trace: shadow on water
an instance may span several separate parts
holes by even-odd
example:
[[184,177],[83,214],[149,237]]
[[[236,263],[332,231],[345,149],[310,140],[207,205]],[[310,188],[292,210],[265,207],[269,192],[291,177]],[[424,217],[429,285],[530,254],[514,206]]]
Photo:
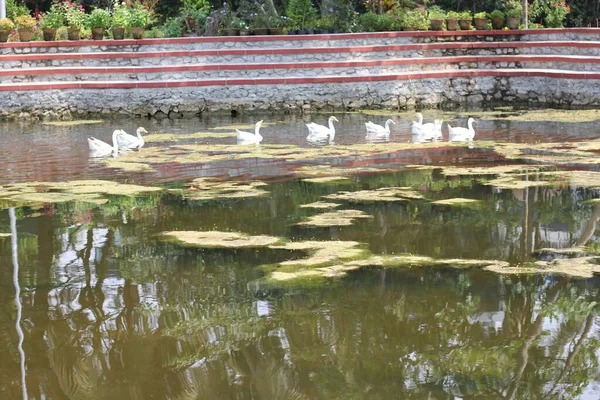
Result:
[[[499,190],[483,184],[478,176],[445,177],[436,169],[354,176],[342,182],[316,183],[288,179],[267,185],[268,197],[197,201],[166,193],[139,197],[110,196],[105,204],[72,202],[15,208],[26,378],[22,385],[15,320],[11,237],[0,237],[0,357],[0,398],[23,399],[22,388],[26,386],[28,399],[266,399],[531,398],[596,399],[600,394],[600,321],[597,314],[600,280],[538,275],[498,275],[478,269],[428,268],[364,268],[322,283],[283,287],[265,285],[263,265],[301,258],[304,252],[262,248],[248,249],[188,248],[162,241],[158,233],[171,230],[228,231],[277,236],[292,240],[334,240],[362,242],[375,255],[415,254],[437,258],[498,259],[518,266],[551,256],[541,248],[599,247],[595,226],[600,218],[600,204],[588,201],[600,197],[597,188],[562,186]],[[76,177],[115,177],[114,172],[96,169],[88,162],[85,136],[102,134],[109,124],[70,128],[57,140],[55,128],[42,127],[38,133],[21,131],[7,136],[12,154],[2,165],[11,180],[57,180]],[[411,187],[425,198],[391,203],[343,203],[339,208],[360,210],[372,217],[347,226],[309,227],[296,224],[322,211],[301,207],[331,193],[393,187]],[[362,116],[338,117],[347,134],[341,128],[335,142],[365,141]],[[277,138],[264,131],[265,143],[283,142],[298,137],[295,143],[305,146],[301,121],[282,123]],[[192,126],[190,121],[178,121],[170,125],[145,126],[149,131],[196,132],[207,126]],[[434,204],[435,199],[462,198],[481,200],[475,208]],[[0,209],[0,233],[11,232],[9,211]],[[401,128],[390,140],[410,141],[410,130]],[[40,146],[46,161],[35,159],[24,150]],[[493,130],[481,123],[482,138]],[[223,143],[236,138],[209,139]],[[124,128],[131,132],[137,121]]]

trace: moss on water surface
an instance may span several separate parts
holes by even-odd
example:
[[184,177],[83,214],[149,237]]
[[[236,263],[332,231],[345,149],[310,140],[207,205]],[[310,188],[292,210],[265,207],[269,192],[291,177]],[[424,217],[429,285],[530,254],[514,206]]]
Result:
[[307,221],[298,223],[297,225],[326,227],[331,226],[347,226],[352,225],[355,219],[374,218],[360,210],[336,210],[319,214],[309,217]]
[[264,235],[252,236],[237,232],[205,231],[168,231],[161,234],[162,238],[167,241],[173,241],[187,247],[210,248],[254,248],[270,246],[282,242],[280,238]]

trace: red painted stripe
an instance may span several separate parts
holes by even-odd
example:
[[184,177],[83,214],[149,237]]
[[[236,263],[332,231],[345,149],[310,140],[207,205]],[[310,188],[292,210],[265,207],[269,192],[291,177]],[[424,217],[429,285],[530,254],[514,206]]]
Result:
[[511,77],[528,76],[590,80],[600,80],[600,72],[588,72],[557,70],[529,69],[496,69],[492,70],[475,70],[432,71],[410,72],[395,74],[376,75],[367,77],[355,76],[329,76],[313,77],[279,78],[233,79],[194,80],[178,81],[130,82],[114,81],[92,82],[62,82],[14,84],[0,85],[0,91],[19,91],[81,88],[82,89],[93,89],[97,88],[106,89],[122,88],[126,89],[141,88],[165,88],[172,87],[244,85],[309,84],[317,84],[370,81],[371,82],[397,80],[401,81],[406,80],[482,76],[504,76]]
[[532,41],[530,42],[453,42],[406,44],[397,45],[338,47],[321,47],[278,49],[251,49],[203,50],[160,51],[146,52],[110,52],[76,53],[8,54],[0,55],[0,61],[12,61],[53,60],[84,59],[88,58],[101,59],[154,58],[179,57],[198,57],[231,55],[232,56],[250,55],[295,54],[340,53],[354,53],[400,51],[410,51],[464,48],[462,49],[505,48],[536,48],[555,47],[560,48],[564,47],[575,48],[600,48],[600,41],[589,42],[585,41]]
[[173,65],[163,66],[125,67],[51,67],[8,69],[0,69],[0,76],[53,75],[111,74],[123,73],[128,74],[181,72],[192,71],[205,71],[270,70],[297,69],[368,67],[403,65],[429,65],[465,63],[521,62],[521,63],[536,62],[589,63],[600,63],[600,57],[547,55],[494,55],[490,56],[459,56],[441,57],[403,58],[380,60],[354,61],[297,62],[289,63],[212,64]]

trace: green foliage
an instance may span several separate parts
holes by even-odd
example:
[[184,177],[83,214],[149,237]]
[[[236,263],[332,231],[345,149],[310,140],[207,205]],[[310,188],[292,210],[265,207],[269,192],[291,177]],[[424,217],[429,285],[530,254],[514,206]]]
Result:
[[116,0],[113,5],[111,20],[113,27],[124,27],[128,26],[129,20],[129,13],[128,8],[125,4],[120,2]]
[[501,11],[497,9],[495,10],[494,10],[490,13],[490,17],[493,18],[505,18],[505,14]]
[[447,14],[446,18],[449,19],[459,19],[460,15],[458,12],[454,11],[449,11]]
[[419,9],[407,10],[400,15],[400,22],[403,29],[408,30],[428,30],[430,26],[430,22],[426,10],[422,8],[417,8]]
[[471,11],[466,10],[458,13],[459,15],[458,19],[461,20],[470,20],[474,17],[473,16],[471,12]]
[[158,30],[166,37],[179,37],[187,35],[200,35],[203,33],[205,24],[209,9],[207,9],[204,5],[190,2],[190,5],[186,5],[182,7],[178,16],[169,18],[165,22]]
[[393,30],[394,22],[393,17],[389,14],[376,14],[372,12],[368,12],[361,15],[360,19],[363,29],[367,32],[374,32],[389,31]]
[[483,19],[484,18],[488,18],[488,13],[486,12],[479,12],[474,14],[473,18]]
[[291,22],[291,26],[295,29],[305,29],[313,26],[317,18],[317,11],[314,7],[311,0],[290,0],[286,12],[287,16]]
[[76,4],[73,0],[73,3],[67,0],[60,4],[60,7],[64,15],[66,26],[73,28],[78,28],[80,29],[84,27],[85,19],[86,18],[85,11],[82,5]]
[[23,4],[18,4],[16,0],[6,0],[6,17],[15,22],[16,17],[24,15],[29,15],[30,13],[29,9]]
[[109,11],[101,8],[98,8],[93,10],[90,14],[87,15],[85,23],[86,27],[93,29],[96,28],[108,28],[111,23],[111,15]]
[[41,28],[58,28],[64,26],[64,16],[62,11],[60,7],[55,3],[53,3],[50,8],[46,13],[42,13],[39,20],[39,24]]
[[129,27],[146,27],[152,23],[152,16],[150,11],[144,6],[140,3],[136,3],[129,9],[128,14],[129,19],[128,24]]
[[446,18],[446,14],[444,10],[439,7],[435,6],[428,8],[428,15],[430,20],[433,19],[444,19]]

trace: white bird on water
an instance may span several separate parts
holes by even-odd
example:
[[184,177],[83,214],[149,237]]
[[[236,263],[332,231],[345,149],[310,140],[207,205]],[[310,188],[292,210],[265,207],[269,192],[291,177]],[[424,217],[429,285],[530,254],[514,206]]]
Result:
[[475,133],[473,127],[473,123],[476,121],[472,118],[468,118],[468,128],[460,127],[451,127],[448,123],[449,137],[449,141],[469,141],[474,139]]
[[413,121],[412,130],[413,135],[418,135],[425,136],[429,139],[434,140],[442,138],[442,134],[441,129],[443,120],[435,120],[434,123],[427,123],[423,124],[423,117],[421,113],[417,113],[418,121]]
[[264,120],[259,120],[255,125],[255,131],[254,133],[243,131],[236,129],[236,136],[238,144],[256,144],[260,143],[263,139],[259,132],[261,126]]
[[112,136],[112,146],[104,141],[91,137],[88,138],[89,152],[90,157],[102,157],[111,155],[118,156],[118,137],[121,133],[121,130],[114,130]]
[[395,124],[395,123],[392,119],[388,119],[383,126],[374,123],[370,121],[366,122],[365,125],[367,133],[367,135],[389,135],[390,133],[390,124]]
[[146,129],[142,127],[138,127],[136,131],[137,137],[130,134],[127,134],[124,130],[120,130],[121,133],[117,136],[117,141],[120,148],[139,148],[144,146],[145,142],[141,134],[142,133],[148,133]]
[[334,139],[335,135],[335,130],[333,122],[339,122],[335,116],[331,116],[328,120],[328,127],[314,123],[306,124],[309,132],[307,139],[309,141],[321,141],[329,138],[330,143]]

